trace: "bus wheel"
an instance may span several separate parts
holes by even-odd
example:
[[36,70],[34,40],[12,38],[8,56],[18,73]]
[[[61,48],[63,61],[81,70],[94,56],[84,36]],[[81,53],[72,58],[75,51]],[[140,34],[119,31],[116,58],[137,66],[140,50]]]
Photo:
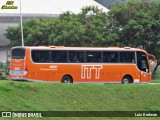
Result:
[[129,76],[125,76],[122,80],[123,85],[124,84],[128,84],[131,83],[131,77]]
[[67,75],[63,76],[63,77],[61,81],[63,83],[73,83],[73,81],[71,77],[72,76]]

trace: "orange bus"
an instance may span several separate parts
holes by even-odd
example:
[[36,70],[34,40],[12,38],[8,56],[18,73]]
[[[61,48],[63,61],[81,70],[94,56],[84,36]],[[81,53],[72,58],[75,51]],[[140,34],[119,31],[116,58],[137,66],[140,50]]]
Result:
[[32,47],[27,46],[23,47],[17,47],[12,47],[11,51],[10,72],[10,76],[11,80],[16,80],[39,81],[47,81],[67,83],[122,83],[126,84],[131,83],[148,83],[151,78],[151,72],[149,62],[148,55],[146,51],[141,49],[126,47],[122,48],[116,47],[108,47],[104,48],[94,47],[74,47],[54,46],[44,47],[46,46]]

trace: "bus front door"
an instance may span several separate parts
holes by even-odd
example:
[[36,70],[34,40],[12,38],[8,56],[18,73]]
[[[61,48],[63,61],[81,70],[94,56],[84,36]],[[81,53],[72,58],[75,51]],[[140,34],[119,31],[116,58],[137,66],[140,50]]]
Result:
[[138,51],[137,54],[137,65],[140,71],[140,82],[143,83],[148,83],[150,78],[150,72],[149,74],[150,69],[149,71],[149,66],[147,58],[147,55],[143,52]]
[[147,72],[141,71],[140,74],[140,80],[141,78],[140,82],[143,83],[148,83],[149,82],[150,74]]

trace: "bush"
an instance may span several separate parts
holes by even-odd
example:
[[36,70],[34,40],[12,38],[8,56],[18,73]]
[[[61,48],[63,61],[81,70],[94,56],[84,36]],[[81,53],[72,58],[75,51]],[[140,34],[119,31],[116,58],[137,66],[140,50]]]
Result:
[[2,64],[4,63],[0,62],[0,80],[5,80],[9,79],[9,68],[10,64],[8,60],[6,63],[7,64]]

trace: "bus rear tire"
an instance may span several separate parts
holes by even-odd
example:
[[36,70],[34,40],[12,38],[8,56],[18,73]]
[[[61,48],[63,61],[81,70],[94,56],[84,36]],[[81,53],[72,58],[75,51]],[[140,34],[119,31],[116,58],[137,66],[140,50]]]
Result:
[[66,75],[62,77],[61,83],[73,83],[73,80],[71,76],[67,75]]
[[124,78],[123,76],[122,83],[125,84],[130,84],[132,80],[130,76],[125,76]]

